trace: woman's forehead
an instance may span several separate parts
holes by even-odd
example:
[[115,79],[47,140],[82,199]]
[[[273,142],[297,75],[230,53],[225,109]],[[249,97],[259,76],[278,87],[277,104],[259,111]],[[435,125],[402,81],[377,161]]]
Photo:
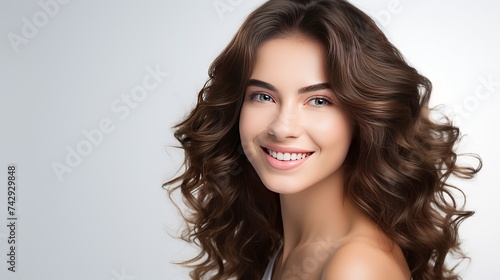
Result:
[[328,81],[325,69],[325,51],[323,45],[317,41],[306,37],[295,37],[278,38],[272,39],[265,42],[258,48],[256,59],[250,79],[261,80],[280,88],[286,85],[291,86],[296,89],[311,85],[322,83],[327,83]]

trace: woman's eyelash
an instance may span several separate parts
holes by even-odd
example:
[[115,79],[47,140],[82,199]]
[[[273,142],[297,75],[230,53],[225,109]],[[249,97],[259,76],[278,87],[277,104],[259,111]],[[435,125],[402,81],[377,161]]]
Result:
[[331,105],[334,103],[327,97],[325,96],[316,96],[311,98],[306,102],[309,104],[313,101],[321,100],[325,102],[326,103],[321,105],[315,104],[311,104],[312,106],[317,107],[321,107]]
[[253,100],[260,102],[268,102],[273,101],[273,99],[270,95],[263,93],[255,93],[251,95],[250,94],[250,99]]
[[[329,98],[325,96],[315,96],[307,100],[306,104],[309,104],[315,107],[320,107],[332,105],[333,103],[330,98]],[[258,92],[250,95],[249,99],[259,102],[274,102],[274,99],[270,95],[265,93]],[[320,100],[325,103],[321,104],[311,104],[312,101],[317,101]]]

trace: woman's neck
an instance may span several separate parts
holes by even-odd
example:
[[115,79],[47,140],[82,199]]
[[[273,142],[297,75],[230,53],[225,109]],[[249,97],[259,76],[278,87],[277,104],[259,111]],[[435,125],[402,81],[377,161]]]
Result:
[[343,238],[350,232],[355,222],[360,215],[360,211],[344,196],[344,177],[342,172],[339,170],[315,185],[310,187],[299,193],[289,194],[280,194],[281,208],[284,232],[284,240],[283,253],[280,258],[282,263],[285,262],[290,252],[298,246],[305,245],[315,242],[326,242],[330,243],[341,242]]

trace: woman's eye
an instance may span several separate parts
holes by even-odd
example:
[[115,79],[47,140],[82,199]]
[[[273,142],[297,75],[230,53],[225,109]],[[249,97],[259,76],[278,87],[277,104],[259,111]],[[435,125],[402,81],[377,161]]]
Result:
[[321,107],[326,106],[332,104],[330,101],[324,98],[313,98],[307,103],[309,104],[316,107]]
[[271,96],[267,94],[261,93],[256,93],[251,96],[251,99],[260,102],[272,102],[273,100]]

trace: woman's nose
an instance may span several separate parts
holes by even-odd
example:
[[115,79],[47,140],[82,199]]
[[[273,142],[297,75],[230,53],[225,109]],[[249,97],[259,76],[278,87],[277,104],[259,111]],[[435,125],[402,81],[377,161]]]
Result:
[[283,141],[288,138],[295,138],[299,137],[302,133],[302,128],[300,124],[300,120],[298,112],[289,110],[282,110],[276,114],[269,126],[268,133],[279,141]]

